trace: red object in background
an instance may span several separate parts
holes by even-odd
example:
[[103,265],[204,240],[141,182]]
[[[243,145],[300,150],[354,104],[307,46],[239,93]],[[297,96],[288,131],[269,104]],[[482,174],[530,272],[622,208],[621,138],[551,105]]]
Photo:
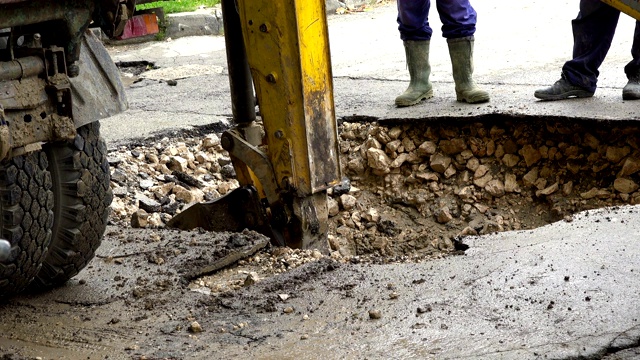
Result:
[[117,39],[121,40],[143,36],[147,35],[156,34],[159,32],[157,17],[155,14],[143,14],[134,16],[126,23],[123,33]]

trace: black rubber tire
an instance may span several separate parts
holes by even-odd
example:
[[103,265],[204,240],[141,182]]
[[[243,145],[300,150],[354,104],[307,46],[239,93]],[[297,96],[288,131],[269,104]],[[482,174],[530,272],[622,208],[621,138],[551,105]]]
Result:
[[54,196],[52,190],[52,179],[47,169],[48,165],[47,158],[44,152],[38,151],[21,156],[15,157],[11,160],[0,163],[0,236],[11,243],[11,256],[8,261],[0,264],[0,297],[11,296],[23,290],[34,278],[40,269],[52,238]]
[[106,227],[113,195],[110,186],[110,177],[106,144],[99,134],[100,122],[93,122],[78,129],[78,134],[73,142],[48,144],[45,149],[48,158],[54,193],[54,217],[50,249],[41,269],[33,283],[33,288],[40,290],[60,285],[79,273],[92,259],[102,240]]

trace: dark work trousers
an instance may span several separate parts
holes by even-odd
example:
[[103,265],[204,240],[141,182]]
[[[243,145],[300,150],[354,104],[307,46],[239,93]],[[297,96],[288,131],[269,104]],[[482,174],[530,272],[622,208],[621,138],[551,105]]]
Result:
[[[620,15],[620,11],[598,0],[581,0],[579,13],[576,19],[572,21],[573,34],[574,38],[573,59],[565,63],[562,70],[562,74],[571,84],[582,87],[586,90],[595,92],[600,66],[604,60],[612,42]],[[633,59],[625,67],[625,72],[628,78],[633,78],[637,79],[640,75],[640,22],[636,22],[633,45],[631,51]]]
[[[436,7],[443,25],[442,27],[443,37],[449,39],[466,37],[474,35],[475,31],[477,14],[470,4],[468,0],[436,0]],[[398,20],[400,35],[402,40],[430,40],[433,32],[428,20],[428,16],[431,0],[397,0],[398,12]]]

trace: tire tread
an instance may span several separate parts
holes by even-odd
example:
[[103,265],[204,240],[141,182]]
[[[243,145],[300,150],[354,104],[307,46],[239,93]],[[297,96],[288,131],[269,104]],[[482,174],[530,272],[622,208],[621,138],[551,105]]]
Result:
[[[34,287],[44,289],[62,284],[80,272],[91,260],[100,244],[107,224],[112,196],[108,163],[106,156],[106,144],[99,134],[100,127],[98,121],[79,128],[75,140],[65,144],[53,144],[44,148],[48,157],[53,191],[55,198],[52,240],[49,253],[34,283]],[[101,151],[87,151],[95,147]]]
[[53,197],[47,158],[43,151],[39,151],[15,157],[10,160],[0,163],[0,215],[0,237],[10,242],[12,247],[12,256],[7,262],[0,264],[0,297],[11,296],[23,290],[33,279],[39,271],[47,253],[52,236],[53,212],[53,203],[46,200]]

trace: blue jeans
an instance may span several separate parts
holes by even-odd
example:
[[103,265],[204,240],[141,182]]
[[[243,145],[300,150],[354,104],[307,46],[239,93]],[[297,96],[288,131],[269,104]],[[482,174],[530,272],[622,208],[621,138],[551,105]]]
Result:
[[[576,19],[572,21],[573,34],[574,38],[573,59],[566,62],[563,67],[562,76],[572,84],[593,92],[596,90],[597,79],[599,74],[599,68],[604,60],[612,42],[620,15],[620,11],[598,0],[580,0],[580,11]],[[631,51],[633,59],[626,65],[624,70],[628,78],[638,78],[640,74],[640,22],[636,22],[633,45]]]
[[[443,37],[449,39],[466,37],[474,35],[476,27],[476,22],[477,14],[470,4],[468,0],[436,0],[436,7],[443,25],[442,27]],[[398,12],[398,20],[400,35],[402,40],[430,40],[433,32],[429,24],[428,17],[431,0],[397,0]]]

